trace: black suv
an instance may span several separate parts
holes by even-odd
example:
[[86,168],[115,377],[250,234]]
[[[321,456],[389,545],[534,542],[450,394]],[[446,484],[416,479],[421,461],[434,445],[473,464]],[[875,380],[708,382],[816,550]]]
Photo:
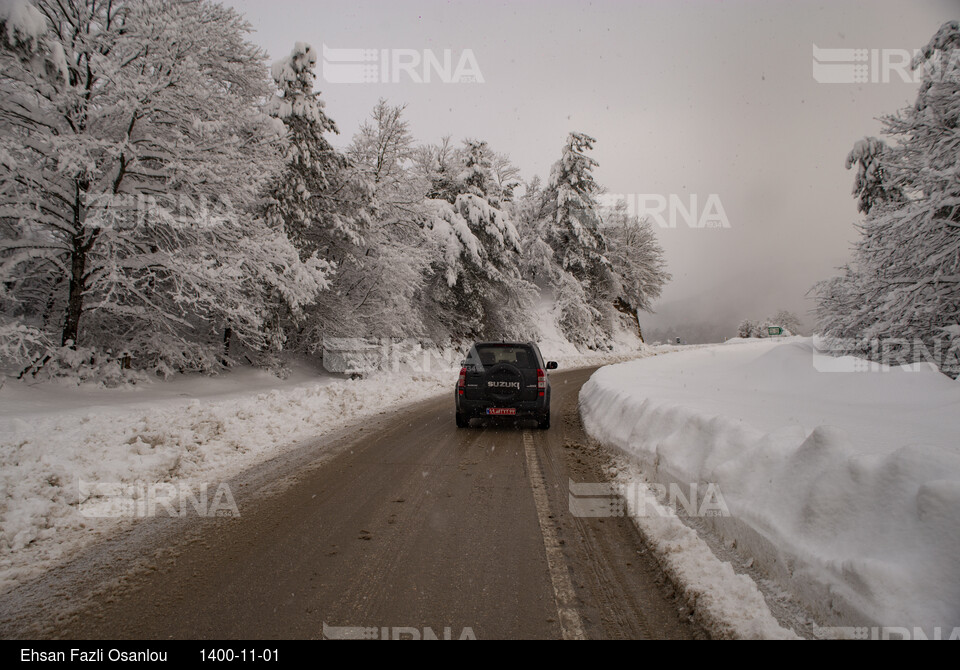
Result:
[[460,428],[467,427],[471,418],[480,417],[511,417],[536,419],[540,429],[547,429],[550,425],[550,386],[547,371],[558,368],[556,361],[545,362],[536,343],[480,342],[473,345],[463,363],[455,391],[456,409],[456,425]]

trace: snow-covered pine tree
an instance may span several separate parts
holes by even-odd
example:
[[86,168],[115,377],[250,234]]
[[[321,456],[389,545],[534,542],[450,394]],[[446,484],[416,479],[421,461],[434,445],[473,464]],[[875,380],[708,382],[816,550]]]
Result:
[[602,222],[596,199],[600,191],[592,173],[598,163],[586,153],[591,150],[596,140],[584,133],[570,132],[564,147],[561,159],[551,167],[550,187],[555,197],[556,208],[553,226],[548,240],[555,251],[563,269],[588,286],[602,274],[602,269],[610,265],[604,255],[606,244],[601,228]]
[[[553,250],[560,268],[578,282],[582,290],[562,295],[572,285],[569,281],[558,284],[558,295],[567,310],[573,310],[582,296],[587,304],[575,307],[580,316],[561,318],[567,337],[572,341],[596,348],[606,346],[613,328],[614,312],[612,307],[617,287],[611,264],[606,255],[606,242],[601,228],[602,222],[596,197],[601,191],[592,174],[597,162],[586,153],[594,147],[595,139],[583,133],[571,132],[564,146],[561,158],[552,167],[549,185],[553,207],[552,223],[545,230],[545,240]],[[582,316],[588,312],[594,316],[587,327]],[[569,324],[579,324],[576,330]]]
[[880,139],[873,137],[866,137],[855,143],[846,160],[846,169],[857,166],[857,174],[852,194],[858,197],[858,211],[868,215],[874,205],[900,205],[904,199],[902,191],[898,186],[891,184],[884,162],[884,155],[888,150],[887,145]]
[[[817,297],[816,311],[820,332],[837,341],[831,348],[852,353],[865,354],[873,347],[867,340],[866,334],[875,322],[875,310],[885,298],[884,291],[866,288],[870,273],[866,266],[856,267],[861,258],[855,250],[854,263],[843,266],[841,275],[817,284],[814,290]],[[869,225],[870,217],[878,217],[882,212],[903,207],[907,200],[900,185],[894,183],[889,166],[895,155],[884,141],[873,137],[867,137],[855,143],[846,159],[847,170],[855,166],[857,172],[852,193],[858,200],[858,210],[868,216],[868,221],[857,226],[862,236],[857,248],[883,248],[889,244],[885,227]]]
[[280,304],[271,321],[271,329],[293,349],[312,352],[320,346],[324,335],[341,336],[358,334],[362,329],[354,305],[345,293],[353,285],[358,258],[363,252],[370,214],[371,185],[327,139],[328,134],[338,132],[336,124],[327,114],[319,91],[314,91],[317,54],[310,44],[296,42],[289,55],[272,64],[270,72],[278,91],[266,104],[265,111],[285,126],[285,165],[272,184],[266,214],[272,225],[284,229],[299,249],[302,258],[316,255],[335,267],[329,291],[320,294],[301,319]]
[[873,357],[911,361],[932,356],[943,371],[955,376],[960,373],[960,339],[952,334],[960,330],[960,183],[957,179],[957,147],[960,142],[960,65],[954,55],[960,46],[960,21],[946,22],[915,59],[914,67],[923,69],[923,81],[914,105],[884,119],[884,133],[896,142],[882,151],[870,142],[857,144],[847,165],[859,164],[855,191],[867,213],[851,265],[842,276],[817,285],[818,315],[824,335],[860,340],[851,350]]
[[366,223],[366,213],[362,205],[365,198],[363,183],[352,178],[355,174],[348,169],[348,159],[330,144],[325,135],[338,132],[335,122],[327,116],[320,92],[314,90],[317,53],[309,44],[297,42],[290,54],[272,65],[271,74],[279,92],[268,101],[265,112],[282,121],[286,129],[286,167],[271,190],[274,201],[269,209],[270,220],[283,225],[305,256],[317,252],[337,263],[361,242]]
[[62,343],[131,351],[136,364],[163,372],[219,366],[225,329],[236,343],[257,348],[264,345],[263,323],[267,293],[283,296],[293,310],[301,309],[326,285],[326,265],[313,256],[302,260],[286,236],[255,215],[266,180],[278,171],[278,126],[256,107],[268,94],[262,51],[245,40],[250,26],[234,11],[212,2],[123,2],[20,0],[0,13],[0,235],[0,299],[3,311],[59,336]]
[[475,193],[461,193],[452,205],[444,200],[427,200],[425,225],[442,256],[433,264],[427,280],[429,320],[438,324],[457,341],[487,337],[530,337],[535,332],[531,328],[529,303],[532,298],[531,286],[521,278],[518,268],[520,241],[515,226],[506,215]]
[[471,193],[479,196],[495,207],[501,208],[501,191],[493,170],[492,153],[485,141],[471,140],[465,140],[462,154],[463,168],[457,179],[464,185],[467,193]]

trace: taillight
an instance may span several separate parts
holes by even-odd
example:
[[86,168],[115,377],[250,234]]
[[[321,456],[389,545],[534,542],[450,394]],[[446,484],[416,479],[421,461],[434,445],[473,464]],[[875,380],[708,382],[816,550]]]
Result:
[[538,397],[544,397],[545,393],[546,385],[547,380],[545,370],[538,368],[537,371],[537,375]]
[[459,376],[458,385],[458,395],[464,395],[465,384],[466,378],[466,367],[462,367]]

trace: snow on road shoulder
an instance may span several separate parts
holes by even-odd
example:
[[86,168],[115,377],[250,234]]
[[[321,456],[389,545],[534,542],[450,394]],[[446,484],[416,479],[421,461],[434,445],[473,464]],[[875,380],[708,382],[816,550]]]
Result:
[[680,592],[682,599],[694,614],[697,621],[715,639],[800,639],[796,633],[782,626],[772,614],[756,584],[750,577],[736,573],[730,563],[720,560],[701,537],[676,516],[675,511],[659,501],[656,492],[649,487],[636,463],[620,463],[615,479],[624,495],[627,511],[653,551],[661,568]]
[[697,349],[603,368],[582,388],[580,401],[585,427],[592,436],[632,457],[651,480],[663,484],[717,486],[731,515],[702,519],[729,546],[754,559],[758,569],[800,600],[823,623],[834,626],[879,626],[951,630],[960,625],[960,393],[960,384],[931,370],[849,373],[817,372],[812,342],[795,338]]
[[[221,483],[248,467],[269,458],[301,440],[322,436],[354,421],[451,390],[455,373],[383,375],[361,380],[336,380],[326,376],[313,382],[272,380],[277,388],[258,388],[254,382],[264,383],[259,372],[241,370],[236,379],[186,382],[195,397],[171,396],[169,384],[159,383],[141,392],[129,391],[139,402],[120,402],[114,391],[78,392],[79,400],[56,388],[34,390],[28,402],[0,415],[0,588],[41,571],[97,538],[116,529],[124,518],[98,516],[100,512],[117,515],[127,495],[142,496],[149,486],[170,485],[199,499],[201,487],[208,485],[210,497],[215,497]],[[63,408],[48,404],[45,413],[38,412],[51,393]],[[93,517],[79,513],[80,505],[95,510]],[[253,384],[253,391],[243,391],[244,384]],[[158,499],[167,492],[154,488]],[[220,393],[208,396],[219,385]],[[96,499],[106,492],[107,500]],[[112,492],[119,500],[109,499]]]

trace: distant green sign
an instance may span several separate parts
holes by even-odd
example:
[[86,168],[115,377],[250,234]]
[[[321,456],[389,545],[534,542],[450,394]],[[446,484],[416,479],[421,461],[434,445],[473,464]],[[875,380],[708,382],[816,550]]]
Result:
[[776,327],[772,326],[768,328],[768,335],[773,336],[777,336],[782,335],[783,331],[782,327]]

